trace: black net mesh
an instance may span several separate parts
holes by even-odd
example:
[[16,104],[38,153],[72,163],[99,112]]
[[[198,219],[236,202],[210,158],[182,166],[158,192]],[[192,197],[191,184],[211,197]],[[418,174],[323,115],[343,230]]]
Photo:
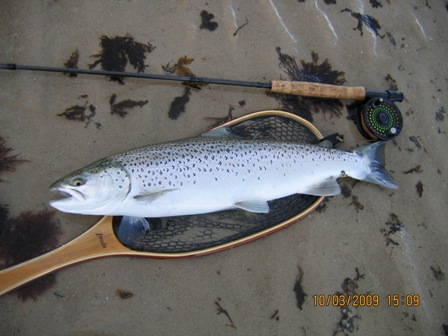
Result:
[[[270,211],[266,214],[253,213],[238,209],[217,212],[208,214],[162,218],[149,218],[151,230],[146,232],[142,232],[140,236],[127,240],[126,246],[132,250],[161,253],[177,253],[198,251],[234,242],[273,227],[283,222],[287,222],[292,218],[302,213],[318,201],[319,197],[296,194],[269,202]],[[302,123],[296,119],[281,115],[269,115],[256,117],[242,121],[230,126],[233,132],[250,139],[272,139],[284,141],[292,141],[302,143],[317,143],[319,139],[311,130],[306,123]],[[121,217],[114,217],[113,224],[115,234],[121,222]]]

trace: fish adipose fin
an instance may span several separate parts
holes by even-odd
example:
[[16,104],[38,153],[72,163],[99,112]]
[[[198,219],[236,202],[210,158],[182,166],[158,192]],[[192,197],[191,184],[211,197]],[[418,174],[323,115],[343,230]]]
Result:
[[258,213],[269,213],[269,206],[267,202],[265,201],[243,201],[235,204],[235,207],[241,209],[251,212]]
[[393,189],[398,189],[398,185],[393,179],[389,172],[384,168],[385,162],[384,147],[387,142],[377,142],[370,145],[359,147],[352,151],[360,155],[367,156],[370,161],[370,165],[371,173],[367,175],[368,176],[362,180],[369,182],[388,188]]
[[302,193],[305,194],[317,196],[332,196],[337,195],[341,193],[341,190],[336,178],[334,177],[330,177],[317,184],[311,186],[305,191]]
[[146,219],[142,217],[123,216],[117,231],[117,237],[120,242],[125,245],[130,245],[134,242],[140,241],[144,237],[147,232],[151,231],[150,225]]

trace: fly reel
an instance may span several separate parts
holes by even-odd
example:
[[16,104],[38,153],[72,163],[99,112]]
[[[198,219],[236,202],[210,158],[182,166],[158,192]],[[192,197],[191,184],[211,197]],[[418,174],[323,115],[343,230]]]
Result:
[[381,140],[383,141],[388,140],[396,136],[401,132],[403,125],[403,119],[401,113],[396,105],[391,101],[381,98],[372,98],[365,104],[357,117],[357,126],[362,135],[366,138],[374,141]]

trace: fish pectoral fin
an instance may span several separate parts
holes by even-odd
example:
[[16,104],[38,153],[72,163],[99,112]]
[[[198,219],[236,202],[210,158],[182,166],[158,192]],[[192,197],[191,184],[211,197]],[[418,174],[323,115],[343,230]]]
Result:
[[144,194],[140,194],[133,197],[136,201],[147,204],[168,193],[174,191],[178,189],[166,189],[156,192],[155,192]]
[[116,233],[118,239],[122,244],[127,245],[132,245],[132,243],[140,241],[147,232],[152,231],[149,222],[145,218],[141,217],[123,216],[120,222],[120,224]]
[[306,190],[301,193],[305,194],[317,196],[332,196],[337,195],[341,193],[341,189],[335,177],[330,177],[317,184],[311,186]]
[[269,213],[269,206],[267,202],[265,201],[242,201],[235,204],[235,207],[241,209],[251,212],[258,213]]

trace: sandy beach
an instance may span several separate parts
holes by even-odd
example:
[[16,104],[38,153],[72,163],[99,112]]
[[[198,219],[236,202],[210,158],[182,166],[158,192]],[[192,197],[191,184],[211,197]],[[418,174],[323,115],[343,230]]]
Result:
[[[447,280],[448,264],[447,121],[447,1],[423,0],[395,0],[329,1],[325,0],[201,1],[66,1],[4,1],[0,15],[0,63],[103,69],[112,63],[125,71],[198,76],[266,82],[274,80],[304,80],[403,92],[405,100],[396,104],[403,117],[403,131],[386,144],[386,166],[401,188],[393,191],[350,179],[342,179],[344,194],[327,198],[322,208],[296,223],[267,237],[225,251],[201,257],[170,260],[121,256],[94,260],[62,269],[33,289],[12,292],[0,297],[0,335],[116,336],[132,335],[448,335]],[[8,170],[0,170],[0,207],[8,219],[0,220],[0,266],[7,267],[25,255],[62,246],[92,227],[101,217],[67,214],[52,209],[48,203],[54,196],[47,187],[59,178],[94,161],[134,147],[198,135],[230,115],[234,118],[262,110],[285,110],[310,120],[324,136],[340,132],[345,139],[338,149],[349,150],[368,143],[348,114],[353,100],[328,101],[268,94],[262,89],[208,85],[192,89],[179,83],[126,78],[111,81],[108,77],[81,75],[74,77],[55,73],[0,70],[0,136],[6,157],[16,156]],[[25,219],[34,216],[33,236],[43,231],[42,244],[23,243],[16,235]],[[332,301],[340,295],[362,298],[358,303],[340,307]]]

